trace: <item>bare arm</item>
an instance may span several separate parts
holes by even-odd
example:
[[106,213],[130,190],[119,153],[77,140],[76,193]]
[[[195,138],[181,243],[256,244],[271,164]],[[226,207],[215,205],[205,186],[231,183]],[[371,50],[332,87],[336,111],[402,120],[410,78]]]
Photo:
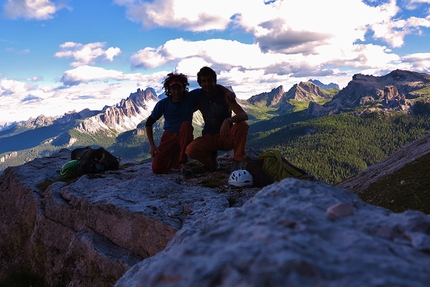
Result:
[[242,107],[238,104],[236,100],[234,99],[233,101],[229,102],[230,107],[233,111],[235,114],[235,115],[227,119],[228,120],[232,123],[238,122],[240,121],[244,121],[248,120],[248,116],[247,114]]
[[[152,124],[145,126],[146,133],[150,147],[150,153],[151,157],[154,157],[156,152],[158,152],[158,148],[156,146],[154,142],[153,131],[153,129]],[[148,120],[149,122],[149,119]]]
[[232,110],[235,114],[235,115],[231,117],[224,120],[221,127],[220,132],[221,138],[224,139],[228,137],[230,133],[230,130],[231,124],[242,121],[244,121],[248,120],[248,116],[247,114],[241,106],[237,103],[235,99],[231,100],[233,101],[228,102],[229,105]]

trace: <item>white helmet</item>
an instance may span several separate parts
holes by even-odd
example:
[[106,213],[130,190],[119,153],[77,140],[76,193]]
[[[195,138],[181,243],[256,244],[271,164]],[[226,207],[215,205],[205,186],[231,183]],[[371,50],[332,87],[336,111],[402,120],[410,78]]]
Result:
[[232,185],[237,187],[252,186],[253,184],[253,179],[251,174],[246,170],[236,170],[231,173],[231,174],[228,181],[229,185]]

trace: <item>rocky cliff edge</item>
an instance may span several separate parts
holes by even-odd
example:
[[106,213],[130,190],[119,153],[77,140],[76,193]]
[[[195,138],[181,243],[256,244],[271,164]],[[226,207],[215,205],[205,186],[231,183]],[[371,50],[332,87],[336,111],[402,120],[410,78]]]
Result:
[[181,228],[189,221],[222,211],[245,199],[243,195],[252,196],[255,192],[239,194],[232,200],[230,192],[198,186],[189,186],[176,171],[167,175],[153,175],[149,164],[125,163],[119,171],[109,171],[101,174],[85,175],[73,181],[63,181],[59,174],[62,165],[70,159],[70,151],[65,149],[49,157],[39,158],[20,166],[7,168],[0,178],[0,279],[13,271],[25,270],[44,277],[46,286],[112,286],[133,265],[160,252]]
[[114,286],[118,287],[149,286],[427,286],[430,281],[430,219],[426,214],[416,211],[397,213],[364,203],[355,193],[322,183],[287,179],[260,190],[246,189],[207,188],[189,184],[175,173],[156,176],[151,173],[149,164],[125,164],[121,170],[92,176],[85,175],[72,182],[59,181],[58,169],[69,159],[70,151],[63,150],[53,156],[34,160],[24,165],[6,169],[0,180],[0,250],[1,277],[16,269],[29,270],[44,277],[46,286]]

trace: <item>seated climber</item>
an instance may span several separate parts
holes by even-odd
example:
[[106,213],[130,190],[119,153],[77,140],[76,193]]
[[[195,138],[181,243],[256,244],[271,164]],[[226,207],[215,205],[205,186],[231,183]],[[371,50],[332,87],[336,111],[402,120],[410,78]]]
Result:
[[[191,175],[192,171],[187,165],[188,158],[185,152],[185,148],[193,139],[193,131],[192,120],[194,109],[194,99],[188,92],[189,85],[187,76],[181,73],[169,73],[163,83],[165,93],[167,97],[157,102],[151,114],[148,118],[145,126],[146,132],[150,147],[150,154],[153,158],[152,165],[152,169],[153,173],[158,174],[166,173],[173,168],[178,168],[181,173],[186,176]],[[162,117],[164,115],[164,130],[159,143],[158,147],[154,144],[153,129],[153,124]]]
[[[195,139],[188,145],[185,152],[189,158],[198,160],[208,169],[213,171],[219,169],[219,164],[217,160],[217,151],[220,150],[226,151],[234,149],[234,159],[232,165],[231,171],[241,169],[243,164],[246,159],[245,148],[247,140],[249,126],[246,122],[248,115],[244,110],[237,102],[235,96],[229,96],[221,89],[217,88],[217,77],[215,71],[208,67],[202,67],[197,75],[197,79],[202,91],[196,99],[196,108],[202,113],[204,121],[204,127],[202,132],[202,136]],[[236,114],[232,117],[232,111]]]

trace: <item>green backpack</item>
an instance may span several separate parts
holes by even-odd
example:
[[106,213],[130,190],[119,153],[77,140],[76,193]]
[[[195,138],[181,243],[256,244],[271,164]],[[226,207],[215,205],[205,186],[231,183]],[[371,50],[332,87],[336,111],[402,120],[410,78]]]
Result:
[[273,149],[275,150],[269,150],[265,152],[258,156],[259,159],[263,159],[263,164],[262,166],[264,174],[268,177],[273,181],[280,181],[285,178],[294,177],[298,178],[302,176],[307,174],[305,171],[295,166],[289,162],[284,158],[282,156],[279,150]]

